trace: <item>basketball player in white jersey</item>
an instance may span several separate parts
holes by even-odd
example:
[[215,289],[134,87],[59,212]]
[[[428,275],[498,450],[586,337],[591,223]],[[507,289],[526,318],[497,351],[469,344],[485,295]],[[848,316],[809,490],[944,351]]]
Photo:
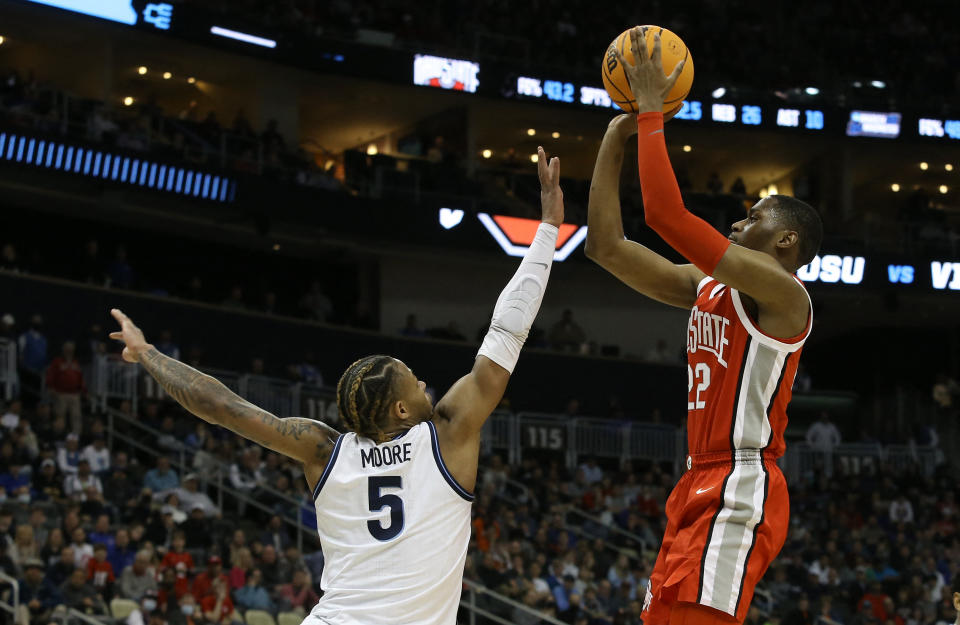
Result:
[[217,380],[157,351],[127,316],[117,309],[110,311],[122,327],[110,337],[124,342],[123,359],[141,364],[179,404],[198,417],[303,463],[306,478],[313,491],[325,564],[321,584],[325,594],[305,621],[308,625],[455,624],[470,533],[472,493],[476,479],[482,426],[500,401],[545,292],[564,210],[557,158],[548,161],[540,147],[538,168],[541,185],[542,223],[519,268],[498,299],[488,331],[470,373],[458,380],[434,408],[422,382],[403,362],[388,356],[369,356],[350,365],[337,384],[337,402],[342,423],[350,430],[342,435],[322,423],[304,418],[278,418],[235,395]]

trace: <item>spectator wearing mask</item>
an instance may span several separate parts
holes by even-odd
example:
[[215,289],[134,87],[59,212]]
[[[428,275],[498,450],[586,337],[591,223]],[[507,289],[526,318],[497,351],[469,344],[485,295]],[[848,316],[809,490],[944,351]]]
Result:
[[139,604],[138,609],[133,610],[126,619],[125,625],[162,625],[164,622],[164,617],[158,599],[158,593],[156,589],[149,589],[144,591],[141,597],[137,599]]

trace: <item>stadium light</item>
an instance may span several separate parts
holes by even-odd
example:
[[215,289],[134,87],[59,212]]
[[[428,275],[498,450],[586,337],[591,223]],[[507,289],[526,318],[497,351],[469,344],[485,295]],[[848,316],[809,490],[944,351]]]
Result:
[[172,73],[168,71],[163,73],[163,78],[164,80],[168,80],[172,78]]
[[684,152],[688,153],[692,151],[692,146],[690,145],[683,145],[683,148],[682,148]]
[[0,45],[1,45],[5,42],[5,38],[2,36],[0,36]]
[[804,91],[807,95],[814,96],[818,95],[820,92],[819,88],[813,87],[806,87]]
[[886,87],[886,83],[884,81],[876,80],[872,80],[870,84],[874,87],[878,89],[882,89]]
[[217,26],[213,26],[209,29],[211,34],[251,44],[269,48],[276,48],[277,44],[275,40],[257,36],[246,33]]
[[132,105],[135,101],[134,97],[129,96],[125,96],[123,100],[123,104],[128,107]]
[[719,87],[714,89],[711,94],[714,99],[718,99],[723,97],[726,93],[725,87]]
[[947,186],[948,185],[940,185],[939,188],[939,192],[942,194],[947,194],[949,190]]
[[488,159],[492,157],[492,150],[488,149],[484,149],[481,154],[484,159]]
[[919,165],[920,169],[924,171],[928,170],[929,166],[930,165],[926,162],[921,162]]
[[375,155],[378,153],[378,149],[376,145],[372,143],[367,146],[366,153],[369,155]]
[[148,70],[149,69],[145,66],[140,66],[137,71],[138,71],[138,74],[143,75],[147,74]]
[[557,131],[554,131],[551,136],[552,136],[553,139],[559,139],[560,135],[561,134]]
[[535,153],[530,155],[530,161],[533,163],[537,163],[538,161],[538,154]]
[[527,135],[529,136],[533,136],[536,134],[536,130],[532,128],[529,128],[527,131]]
[[948,163],[944,165],[944,169],[949,172],[952,171],[953,171],[954,167],[952,164]]
[[897,183],[892,183],[890,189],[894,192],[899,192],[901,188],[901,186]]
[[196,81],[196,80],[193,76],[187,78],[187,82],[190,84],[194,84]]

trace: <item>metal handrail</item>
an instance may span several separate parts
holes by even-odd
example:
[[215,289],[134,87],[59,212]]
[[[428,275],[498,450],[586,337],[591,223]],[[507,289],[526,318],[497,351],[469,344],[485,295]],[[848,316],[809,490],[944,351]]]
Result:
[[568,513],[572,513],[597,524],[611,531],[634,541],[643,546],[644,550],[648,548],[647,542],[638,535],[628,531],[615,524],[607,524],[600,518],[572,505],[567,510]]
[[0,339],[0,384],[2,384],[3,393],[3,398],[8,401],[12,399],[16,393],[17,377],[16,344],[12,341],[5,339]]
[[62,620],[65,624],[69,619],[76,619],[88,625],[103,625],[116,622],[110,615],[103,615],[99,618],[85,614],[73,608],[67,608],[66,610],[52,615],[52,620],[57,620],[59,614],[66,614],[68,618],[62,618]]
[[[128,423],[136,425],[155,437],[160,435],[159,431],[136,421],[112,409],[108,409],[108,435],[110,439],[115,438],[153,457],[164,455],[160,451],[133,438],[117,432],[112,420],[118,418]],[[223,494],[227,494],[247,505],[272,515],[277,512],[260,501],[230,486],[223,483],[223,476],[229,474],[229,465],[218,460],[217,479],[215,483],[211,482],[216,487],[218,494],[218,507],[222,508],[222,502]],[[303,536],[305,532],[310,536],[314,530],[300,522],[300,513],[303,503],[300,499],[292,497],[267,485],[260,485],[259,488],[271,496],[289,503],[297,512],[294,520],[281,515],[282,522],[296,529],[297,537],[297,547],[302,553],[303,547]],[[182,472],[187,471],[185,448],[181,448],[177,464]]]
[[0,600],[0,609],[12,613],[15,618],[19,607],[19,581],[2,571],[0,571],[0,580],[9,583],[11,587],[12,605]]
[[[486,595],[498,601],[537,617],[542,622],[552,625],[567,625],[566,623],[507,597],[490,589],[478,582],[469,579],[465,577],[463,580],[463,584],[466,589],[471,592],[471,596],[474,602],[473,604],[468,603],[464,606],[464,600],[461,596],[461,605],[469,609],[474,610],[479,614],[493,618],[499,622],[511,625],[510,621],[504,621],[502,618],[484,611],[480,608],[475,608],[475,595]],[[471,616],[471,625],[475,622]]]

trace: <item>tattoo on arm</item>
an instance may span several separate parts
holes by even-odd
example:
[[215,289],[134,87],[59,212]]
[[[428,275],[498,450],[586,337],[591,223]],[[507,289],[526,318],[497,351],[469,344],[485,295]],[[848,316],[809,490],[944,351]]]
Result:
[[[165,356],[153,347],[140,358],[140,362],[149,374],[156,379],[168,394],[190,412],[211,423],[225,427],[259,444],[276,450],[292,443],[308,442],[311,436],[322,441],[316,444],[316,458],[325,458],[331,446],[340,433],[323,423],[309,419],[294,417],[282,419],[252,404],[231,391],[219,381],[181,362]],[[257,421],[272,431],[264,431],[260,426],[250,427]]]

